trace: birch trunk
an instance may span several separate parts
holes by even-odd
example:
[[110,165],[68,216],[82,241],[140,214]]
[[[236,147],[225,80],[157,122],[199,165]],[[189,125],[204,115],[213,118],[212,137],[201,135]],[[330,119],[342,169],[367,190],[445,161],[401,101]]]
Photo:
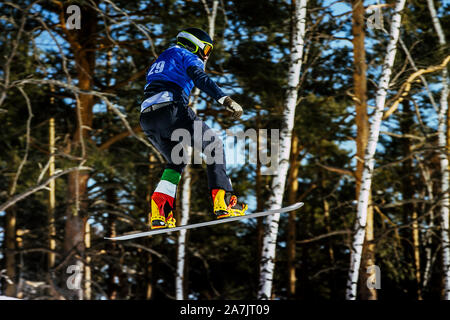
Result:
[[[448,103],[447,99],[449,91],[448,86],[448,77],[447,68],[444,68],[442,72],[442,89],[440,101],[440,107],[438,115],[438,143],[440,151],[441,179],[441,189],[443,193],[443,196],[440,203],[441,217],[442,256],[443,262],[442,260],[444,279],[444,291],[443,298],[450,301],[450,253],[449,230],[449,176],[448,167],[449,163],[447,154],[446,135],[446,121],[445,117],[448,109]],[[428,5],[433,23],[435,29],[439,39],[439,43],[443,49],[446,44],[446,39],[438,18],[434,5],[433,0],[427,0]]]
[[[357,128],[356,141],[356,150],[357,159],[355,175],[356,179],[356,200],[360,191],[362,174],[364,166],[364,157],[368,139],[368,133],[369,124],[367,110],[367,87],[366,72],[367,68],[365,50],[365,41],[364,16],[365,10],[363,0],[352,0],[352,25],[354,65],[353,79],[354,83],[355,107],[356,115],[355,120]],[[361,298],[365,300],[377,300],[377,293],[375,289],[371,289],[366,287],[367,280],[373,275],[366,272],[367,268],[375,263],[375,247],[373,243],[373,208],[369,207],[367,218],[365,243],[364,244],[361,263],[363,272],[360,283],[362,284],[361,289]]]
[[392,20],[390,32],[390,40],[388,45],[383,67],[382,74],[376,96],[376,108],[374,117],[371,125],[369,138],[364,158],[364,167],[361,182],[361,186],[358,198],[356,223],[355,224],[355,232],[352,246],[350,266],[347,283],[346,299],[351,300],[356,300],[357,286],[359,275],[359,270],[361,263],[362,252],[365,236],[365,231],[369,201],[374,164],[374,159],[385,103],[387,93],[397,48],[401,22],[401,13],[405,4],[405,0],[397,0],[395,7],[395,12]]
[[[185,286],[184,278],[185,272],[186,245],[187,239],[187,230],[181,230],[178,235],[177,262],[177,270],[175,282],[176,299],[181,300],[185,298],[185,294],[184,290]],[[182,199],[181,212],[181,217],[180,221],[181,225],[188,225],[190,208],[191,188],[191,177],[190,166],[187,165],[183,174],[183,185],[181,199]],[[220,0],[214,0],[211,11],[208,7],[205,1],[202,1],[208,18],[208,33],[212,39],[214,38],[215,28],[215,23],[219,1]],[[200,93],[198,88],[196,88],[193,95],[192,108],[195,112],[197,99]],[[188,159],[191,159],[193,149],[189,148],[188,153]]]
[[[272,185],[273,194],[269,197],[270,209],[278,208],[282,206],[283,197],[288,169],[291,147],[292,130],[294,125],[294,119],[297,102],[299,79],[302,61],[304,42],[307,0],[298,0],[291,3],[294,5],[294,13],[292,19],[294,20],[293,27],[291,50],[288,85],[288,90],[286,104],[284,111],[284,124],[281,130],[279,164],[277,175],[273,178]],[[268,217],[263,242],[263,246],[261,260],[258,299],[269,299],[271,296],[273,281],[273,277],[275,262],[276,245],[279,223],[280,214],[275,214]]]
[[[181,300],[185,299],[184,288],[185,261],[186,247],[186,234],[187,230],[181,230],[179,233],[178,240],[177,263],[176,290],[176,299]],[[182,200],[181,211],[181,218],[180,225],[184,225],[188,224],[190,207],[191,187],[191,178],[190,167],[186,167],[183,176]],[[188,153],[190,159],[191,153],[191,149]]]
[[[433,231],[434,229],[434,209],[430,207],[429,215],[430,215],[427,229],[425,233],[425,237],[424,241],[426,257],[425,267],[423,275],[422,290],[425,290],[429,282],[431,276],[432,254]],[[434,203],[433,184],[431,179],[431,175],[429,170],[426,166],[422,164],[422,160],[416,157],[427,191],[428,197],[430,203]]]

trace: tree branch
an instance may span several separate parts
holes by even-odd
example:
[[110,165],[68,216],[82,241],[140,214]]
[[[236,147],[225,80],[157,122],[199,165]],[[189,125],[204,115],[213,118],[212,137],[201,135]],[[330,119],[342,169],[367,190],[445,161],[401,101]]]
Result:
[[32,194],[36,192],[45,188],[50,182],[51,181],[71,172],[79,170],[92,170],[92,168],[88,167],[83,167],[85,166],[79,167],[78,166],[72,168],[61,171],[50,177],[47,180],[40,184],[31,188],[30,188],[24,192],[15,196],[4,203],[0,205],[0,212],[5,210],[14,204],[22,200]]
[[443,61],[440,65],[432,66],[425,69],[421,69],[417,71],[410,75],[406,81],[401,87],[399,92],[396,97],[396,99],[389,109],[384,113],[383,120],[387,119],[391,114],[395,112],[399,105],[404,99],[408,94],[411,88],[411,85],[417,77],[419,77],[424,74],[431,73],[436,71],[441,70],[446,67],[446,66],[450,61],[450,55],[448,55]]

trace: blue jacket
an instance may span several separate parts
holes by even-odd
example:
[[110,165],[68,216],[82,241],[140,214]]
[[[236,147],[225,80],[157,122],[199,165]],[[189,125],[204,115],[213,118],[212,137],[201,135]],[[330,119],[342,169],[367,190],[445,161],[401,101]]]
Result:
[[174,46],[164,51],[151,66],[146,77],[147,83],[144,90],[146,99],[147,98],[163,91],[168,91],[172,93],[175,101],[181,101],[187,105],[189,101],[189,96],[194,86],[203,91],[216,100],[226,96],[223,92],[208,76],[204,71],[205,66],[203,61],[196,55],[186,49],[179,46]]

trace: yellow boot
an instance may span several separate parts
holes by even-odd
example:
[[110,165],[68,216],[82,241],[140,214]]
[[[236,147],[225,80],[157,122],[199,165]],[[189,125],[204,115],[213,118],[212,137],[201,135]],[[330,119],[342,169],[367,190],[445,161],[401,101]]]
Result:
[[158,194],[154,193],[151,200],[151,211],[149,215],[149,224],[151,229],[172,228],[176,227],[176,221],[173,216],[173,209],[169,202]]
[[220,219],[232,216],[238,216],[245,215],[246,210],[248,209],[248,204],[238,203],[237,197],[230,192],[226,192],[225,190],[221,189],[213,189],[212,192],[213,203],[214,213],[218,219]]

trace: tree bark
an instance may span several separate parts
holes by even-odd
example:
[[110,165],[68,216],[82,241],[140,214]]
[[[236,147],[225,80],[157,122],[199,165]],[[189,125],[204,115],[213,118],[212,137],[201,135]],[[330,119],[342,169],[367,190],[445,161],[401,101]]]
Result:
[[[149,181],[148,185],[146,203],[147,205],[145,210],[148,212],[151,212],[151,206],[150,208],[151,198],[151,192],[155,189],[158,182],[157,171],[159,174],[159,169],[157,169],[157,159],[155,155],[150,152],[149,159],[149,167],[148,165],[149,172],[148,181]],[[146,295],[145,297],[147,301],[153,298],[154,288],[153,265],[154,261],[151,253],[149,252],[144,254],[148,255],[147,256],[146,267],[145,271],[146,277]],[[150,242],[150,239],[147,241]]]
[[[118,254],[117,244],[114,240],[107,244],[107,251],[113,260],[109,263],[108,272],[107,293],[110,300],[114,300],[118,298],[118,292],[116,282],[119,276],[120,269],[117,265],[117,263],[115,259]],[[116,217],[113,213],[108,213],[107,223],[108,231],[107,233],[109,237],[116,237]],[[116,198],[115,193],[113,189],[107,189],[106,192],[106,199],[108,206],[115,203]]]
[[[440,203],[441,211],[441,226],[442,248],[442,257],[443,277],[444,287],[443,298],[446,300],[450,300],[450,250],[449,227],[449,207],[450,203],[449,196],[449,189],[450,185],[449,180],[449,171],[448,148],[446,136],[446,121],[445,117],[448,110],[448,97],[449,93],[448,84],[448,75],[447,68],[444,68],[442,72],[442,88],[440,102],[440,109],[438,115],[438,142],[440,150],[441,182],[441,192],[444,193]],[[446,42],[445,36],[438,18],[434,5],[433,0],[427,0],[427,1],[434,27],[438,36],[439,42],[442,48],[445,48]]]
[[146,255],[147,259],[146,267],[145,271],[146,285],[145,299],[147,300],[151,300],[153,296],[153,258],[151,253],[147,253]]
[[352,23],[354,70],[353,75],[356,117],[357,134],[356,135],[356,145],[357,149],[356,154],[357,158],[355,175],[356,179],[356,196],[358,196],[360,191],[362,174],[364,166],[364,160],[365,149],[367,145],[369,124],[366,101],[367,101],[367,87],[366,72],[367,68],[365,52],[364,9],[363,0],[352,0]]
[[[260,156],[261,142],[261,135],[258,134],[257,141],[257,152],[256,174],[255,183],[256,205],[256,211],[259,212],[263,211],[264,205],[263,191],[266,186],[266,181],[263,180],[262,175],[262,168]],[[261,261],[261,256],[263,243],[264,231],[264,218],[260,217],[262,218],[257,218],[256,234],[257,248],[257,261]],[[261,127],[261,117],[259,109],[261,107],[257,106],[256,124],[258,132]],[[258,263],[257,274],[258,276],[260,273],[259,265]]]
[[[362,174],[364,166],[364,157],[368,139],[368,133],[369,124],[367,110],[367,85],[366,74],[367,68],[365,52],[365,35],[364,24],[365,26],[363,0],[352,0],[352,25],[354,65],[353,79],[354,81],[354,98],[355,102],[357,134],[356,135],[356,158],[357,158],[355,175],[356,181],[356,200],[360,191]],[[361,278],[361,298],[364,300],[377,300],[377,295],[376,290],[368,288],[366,284],[371,275],[364,271],[370,266],[374,264],[375,258],[374,246],[372,242],[374,237],[373,230],[373,210],[370,206],[367,218],[366,234],[362,257],[362,268],[363,270]]]
[[[55,266],[55,255],[54,251],[56,248],[56,239],[55,218],[54,214],[55,208],[55,180],[52,180],[49,184],[49,191],[48,226],[48,233],[49,249],[50,251],[48,255],[48,268],[51,269]],[[55,159],[54,155],[55,151],[55,119],[51,117],[49,128],[49,151],[50,153],[49,176],[53,176],[55,171]]]
[[365,152],[363,173],[362,174],[360,191],[358,196],[357,215],[355,225],[355,232],[351,250],[350,265],[347,282],[346,299],[351,300],[355,300],[357,295],[357,287],[359,276],[359,270],[361,265],[362,251],[366,233],[366,226],[374,164],[375,160],[374,158],[376,150],[385,103],[388,87],[390,80],[395,57],[400,30],[401,20],[401,13],[405,4],[405,0],[397,0],[395,7],[395,12],[392,20],[390,34],[390,39],[383,65],[382,74],[376,96],[376,108],[372,123],[370,127],[370,134],[367,147]]
[[[289,285],[289,295],[291,298],[295,297],[296,291],[296,267],[295,263],[296,259],[296,211],[289,213],[288,227],[287,236],[287,247],[288,263]],[[297,135],[294,135],[292,141],[292,148],[291,155],[292,153],[291,166],[288,181],[290,182],[289,189],[289,204],[297,203],[297,197],[299,185],[298,180],[299,167],[300,165],[299,161],[297,160],[299,151],[299,140]]]
[[[303,54],[304,42],[307,0],[292,1],[294,7],[292,19],[294,19],[293,28],[288,84],[288,88],[286,104],[283,114],[284,122],[281,130],[279,164],[278,171],[272,182],[272,186],[273,194],[269,197],[270,209],[278,208],[282,206],[284,192],[289,163],[291,147],[292,132],[294,125],[295,111],[297,104],[298,90],[299,80]],[[272,295],[273,277],[275,264],[276,246],[280,214],[275,214],[268,217],[264,236],[260,272],[260,277],[258,295],[258,299],[270,299]]]
[[[66,218],[64,242],[64,250],[66,254],[74,250],[78,256],[70,260],[69,264],[83,265],[79,258],[84,256],[84,251],[85,247],[84,243],[85,221],[84,217],[87,211],[87,183],[89,179],[89,174],[85,171],[77,171],[69,173],[68,180],[68,184]],[[76,32],[74,37],[68,35],[68,39],[74,56],[78,82],[77,85],[80,90],[89,91],[94,88],[94,80],[96,45],[96,35],[98,19],[96,11],[91,6],[83,6],[82,11],[81,20],[82,28]],[[88,129],[92,128],[93,118],[93,106],[95,102],[93,95],[81,93],[77,95],[77,126],[71,142],[71,149],[75,151],[81,151],[81,158],[86,160],[85,139],[89,138],[89,133]],[[82,299],[82,288],[75,290],[75,296]]]
[[375,255],[374,232],[373,207],[371,203],[371,195],[369,195],[369,205],[367,211],[367,218],[366,229],[361,261],[361,266],[360,273],[361,271],[360,288],[360,298],[363,300],[377,300],[378,296],[377,291],[374,287],[369,287],[367,284],[371,277],[375,277],[375,269],[368,267],[375,266]]
[[5,230],[5,251],[6,275],[9,281],[6,282],[5,294],[11,297],[15,297],[17,292],[16,291],[17,287],[16,282],[16,261],[15,257],[16,243],[16,218],[15,205],[6,210],[5,223],[6,221]]
[[[421,286],[421,275],[420,252],[420,238],[417,218],[418,218],[417,208],[415,203],[408,203],[403,206],[403,208],[405,219],[405,223],[408,223],[408,219],[412,219],[412,232],[411,232],[413,248],[413,254],[415,270],[417,299],[422,301]],[[402,175],[402,193],[405,200],[414,199],[416,183],[413,174],[414,163],[413,162],[413,158],[403,162]],[[403,112],[400,121],[400,127],[402,134],[413,134],[410,129],[413,128],[414,122],[413,115],[410,108],[410,101],[406,100],[402,102],[403,108]],[[402,152],[405,157],[413,152],[411,142],[409,139],[402,139]]]
[[[423,274],[422,289],[425,290],[428,285],[431,276],[432,254],[433,235],[433,231],[435,227],[434,222],[434,209],[430,207],[430,212],[429,221],[427,222],[428,226],[427,231],[426,229],[424,244],[425,242],[425,257],[426,255],[424,272]],[[434,203],[433,183],[430,172],[427,166],[422,163],[420,159],[418,159],[418,165],[421,171],[424,183],[427,190],[427,195],[430,203]]]
[[[177,261],[176,289],[176,299],[181,300],[185,299],[185,283],[184,281],[186,269],[185,271],[186,254],[187,230],[181,230],[178,238]],[[182,203],[181,207],[182,213],[181,218],[180,225],[184,225],[188,224],[189,215],[190,209],[191,185],[191,179],[190,166],[186,167],[183,175],[182,198]],[[188,154],[191,155],[191,150],[189,150]]]
[[[92,298],[92,287],[91,266],[90,268],[91,257],[88,255],[85,256],[86,263],[84,266],[84,284],[83,288],[84,290],[83,295],[83,299],[87,300],[91,300]],[[88,221],[86,219],[85,226],[85,231],[84,244],[86,249],[89,249],[91,245],[91,234],[90,225]]]

